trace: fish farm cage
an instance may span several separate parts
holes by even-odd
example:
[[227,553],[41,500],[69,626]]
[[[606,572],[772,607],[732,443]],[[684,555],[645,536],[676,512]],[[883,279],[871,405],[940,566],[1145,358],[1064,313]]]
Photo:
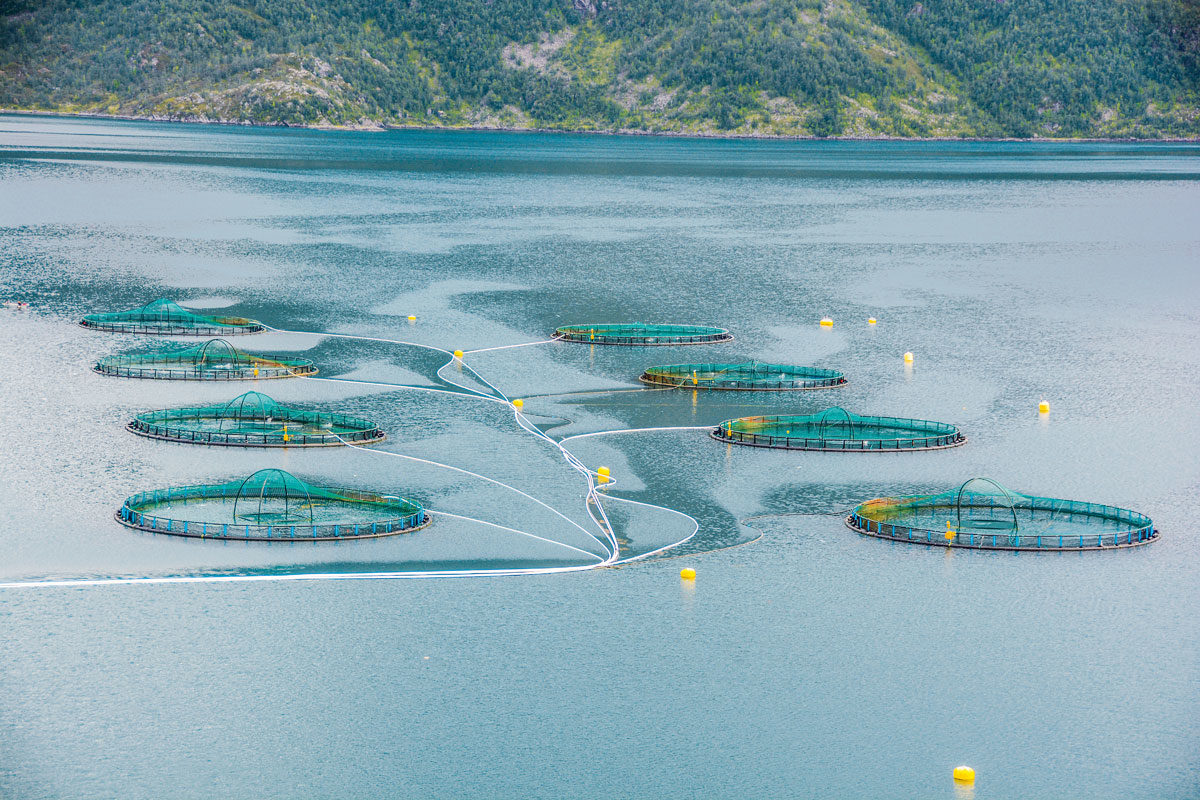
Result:
[[336,446],[348,443],[367,443],[385,439],[385,433],[371,421],[346,414],[314,411],[282,405],[266,394],[250,391],[222,404],[150,411],[137,415],[126,428],[137,435],[168,441],[209,445],[253,447],[293,447]]
[[139,353],[114,355],[100,359],[92,368],[98,373],[111,376],[169,380],[193,380],[216,381],[266,379],[314,375],[318,371],[311,360],[280,355],[254,354],[239,350],[223,339],[214,339],[204,343],[188,347]]
[[691,325],[630,323],[624,324],[569,325],[557,328],[553,336],[556,340],[593,344],[646,346],[707,344],[732,341],[733,337],[728,330],[716,327]]
[[188,336],[217,336],[251,334],[266,331],[266,326],[259,322],[245,318],[202,314],[191,311],[168,299],[159,299],[141,307],[119,312],[86,315],[80,322],[83,327],[95,330],[121,333]]
[[1157,540],[1159,534],[1149,517],[1131,510],[1101,504],[1028,495],[1013,491],[988,478],[972,478],[955,490],[933,495],[874,499],[859,505],[846,519],[846,525],[859,533],[884,539],[922,544],[987,550],[1072,551],[1123,548],[1146,544]]
[[335,541],[385,537],[417,531],[430,523],[429,515],[419,503],[396,496],[350,489],[314,486],[281,469],[266,469],[223,484],[183,486],[138,493],[126,499],[115,516],[122,525],[139,530],[189,538],[264,542]]
[[847,381],[842,372],[819,368],[770,364],[753,361],[740,364],[686,364],[649,367],[640,377],[641,382],[655,386],[722,390],[787,391],[834,388],[846,385]]
[[788,415],[744,417],[723,422],[709,433],[712,437],[721,441],[760,447],[796,450],[849,452],[889,452],[944,449],[965,444],[966,436],[952,424],[917,419],[855,415],[837,406],[813,415]]

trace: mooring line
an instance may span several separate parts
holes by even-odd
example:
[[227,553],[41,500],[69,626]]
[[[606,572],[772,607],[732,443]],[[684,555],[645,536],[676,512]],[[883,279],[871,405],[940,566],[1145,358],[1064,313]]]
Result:
[[465,351],[464,352],[465,355],[470,354],[494,351],[526,347],[543,344],[558,342],[558,338],[549,338],[551,339],[509,345],[474,349]]
[[[282,329],[264,325],[267,330],[282,333],[363,340],[423,348],[451,355],[451,361],[437,370],[437,377],[473,396],[510,405],[519,427],[553,445],[570,465],[584,476],[589,484],[584,503],[588,515],[609,541],[603,541],[550,505],[508,484],[458,467],[412,456],[355,445],[334,434],[345,446],[410,460],[463,473],[509,489],[541,505],[585,534],[608,552],[606,557],[568,544],[490,522],[448,512],[429,510],[430,514],[447,516],[480,523],[571,549],[597,559],[597,563],[572,566],[463,570],[393,571],[319,573],[295,573],[279,575],[236,575],[58,579],[0,582],[0,588],[61,588],[97,586],[164,584],[229,583],[343,580],[416,579],[545,575],[584,571],[638,561],[678,546],[692,539],[699,531],[699,522],[687,513],[666,507],[600,493],[595,480],[597,472],[589,468],[562,443],[570,439],[609,434],[667,430],[700,430],[713,426],[629,429],[582,434],[557,441],[528,421],[520,410],[515,408],[501,391],[468,365],[463,365],[482,383],[497,394],[492,396],[442,377],[441,370],[457,361],[450,351],[430,345],[380,337]],[[602,504],[602,499],[652,508],[681,516],[693,522],[693,530],[680,541],[625,559],[619,559],[620,545]],[[381,386],[386,388],[461,394],[443,389],[349,379],[317,378],[293,374],[307,379]],[[591,510],[592,503],[599,510],[600,520]],[[552,339],[518,346],[548,343],[558,339]]]
[[565,437],[559,441],[565,442],[575,439],[611,435],[650,432],[673,431],[708,430],[714,429],[716,425],[705,425],[701,426],[678,426],[656,427],[638,428],[602,431],[580,434]]

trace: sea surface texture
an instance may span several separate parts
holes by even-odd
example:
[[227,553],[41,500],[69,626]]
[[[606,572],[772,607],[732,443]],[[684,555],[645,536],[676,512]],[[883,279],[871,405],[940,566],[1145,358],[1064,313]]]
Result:
[[[1200,145],[733,141],[469,132],[327,132],[0,116],[0,300],[32,304],[0,313],[0,795],[13,798],[305,797],[1094,799],[1193,798],[1200,795],[1200,422]],[[220,543],[130,531],[113,519],[124,498],[142,490],[229,480],[274,466],[319,485],[357,487],[419,500],[434,522],[415,534],[343,543]],[[946,491],[980,475],[1021,491],[1130,507],[1154,518],[1160,541],[1130,550],[1055,554],[980,552],[879,541],[849,531],[842,518],[866,498]],[[200,383],[101,377],[90,368],[101,357],[183,341],[88,331],[75,323],[85,314],[134,307],[158,298],[262,321],[275,330],[231,339],[240,348],[312,358],[320,378]],[[140,411],[224,401],[252,388],[282,401],[367,417],[388,433],[370,452],[347,447],[259,450],[176,445],[132,435],[124,427]],[[703,428],[746,414],[812,414],[835,404],[856,413],[953,422],[968,444],[945,451],[873,454],[787,452],[717,443]],[[636,378],[650,365],[751,360],[839,369],[845,388],[769,394],[646,389]],[[609,347],[546,341],[558,325],[641,321],[721,325],[735,340],[697,347]],[[556,442],[587,467],[609,466],[614,481],[599,505],[584,502],[587,484]],[[976,769],[974,789],[952,785],[956,764]],[[608,527],[625,565],[585,570],[609,558]],[[506,399],[518,399],[538,432],[523,430]],[[671,428],[568,439],[582,433]]]

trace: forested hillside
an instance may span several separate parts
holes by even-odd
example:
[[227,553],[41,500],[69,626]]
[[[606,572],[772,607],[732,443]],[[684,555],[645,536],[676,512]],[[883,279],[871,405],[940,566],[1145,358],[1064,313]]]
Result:
[[1200,137],[1200,0],[155,0],[0,0],[0,108],[299,125],[418,125],[833,136]]

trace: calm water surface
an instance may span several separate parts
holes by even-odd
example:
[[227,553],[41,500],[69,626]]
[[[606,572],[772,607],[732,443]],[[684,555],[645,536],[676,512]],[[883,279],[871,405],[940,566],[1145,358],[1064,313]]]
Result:
[[[84,313],[128,308],[161,296],[259,319],[286,330],[237,340],[247,348],[304,353],[329,377],[434,388],[471,380],[430,349],[296,334],[334,331],[467,350],[542,340],[557,324],[646,320],[721,324],[737,339],[713,347],[644,349],[545,344],[468,355],[468,362],[556,437],[627,428],[706,425],[750,413],[812,413],[835,403],[857,412],[954,421],[971,440],[954,451],[880,455],[789,453],[726,446],[693,429],[573,439],[572,451],[618,478],[611,494],[690,513],[701,529],[670,556],[613,569],[533,577],[86,586],[0,589],[0,795],[13,798],[332,797],[1194,798],[1200,795],[1200,573],[1195,518],[1200,502],[1200,147],[1188,145],[759,142],[438,132],[308,132],[0,116],[0,299],[30,300],[33,311],[0,310],[0,579],[312,574],[575,565],[600,548],[589,538],[580,480],[553,448],[517,428],[505,407],[471,397],[341,381],[213,385],[110,379],[88,370],[97,357],[148,345],[144,339],[88,332],[73,324]],[[268,547],[179,540],[127,531],[111,515],[136,490],[236,477],[276,466],[320,482],[388,490],[494,526],[444,516],[418,535],[338,545]],[[1161,542],[1125,552],[1043,555],[946,551],[857,537],[837,514],[871,496],[946,490],[978,474],[1023,491],[1130,506],[1155,518]],[[372,418],[390,433],[380,450],[457,466],[526,491],[563,513],[569,521],[503,486],[418,461],[345,449],[263,452],[184,447],[132,437],[122,426],[137,411],[228,399],[251,388]],[[851,381],[843,390],[762,396],[639,390],[636,375],[652,364],[753,359],[840,368]],[[690,522],[658,508],[612,504],[624,555],[648,552],[688,536]],[[978,770],[974,791],[952,787],[950,769],[963,762]],[[679,582],[682,565],[698,569],[695,585]]]

